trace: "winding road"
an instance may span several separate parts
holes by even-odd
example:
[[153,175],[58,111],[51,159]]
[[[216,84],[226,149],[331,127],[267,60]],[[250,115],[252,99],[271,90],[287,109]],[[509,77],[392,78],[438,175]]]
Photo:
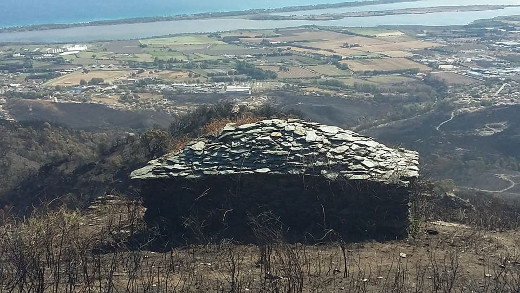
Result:
[[476,188],[468,187],[465,187],[472,190],[483,191],[481,192],[499,193],[503,193],[513,188],[518,184],[512,180],[509,176],[511,176],[512,175],[502,174],[496,174],[496,178],[497,177],[501,179],[510,183],[510,186],[500,190],[488,190]]
[[451,113],[451,117],[448,119],[440,123],[436,128],[437,131],[440,131],[440,127],[441,127],[445,124],[453,120],[455,116],[455,111],[452,111]]

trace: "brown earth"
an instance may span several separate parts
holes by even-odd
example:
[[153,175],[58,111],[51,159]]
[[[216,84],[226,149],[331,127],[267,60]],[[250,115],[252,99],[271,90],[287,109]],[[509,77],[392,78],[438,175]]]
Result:
[[[239,245],[230,240],[214,244],[194,246],[189,245],[162,252],[128,246],[128,237],[139,233],[143,228],[140,218],[144,212],[138,203],[111,196],[97,200],[85,214],[60,211],[37,217],[21,226],[10,226],[10,233],[3,233],[0,238],[5,245],[0,260],[4,269],[0,269],[0,288],[8,290],[13,287],[15,260],[4,258],[17,248],[11,245],[10,235],[37,231],[51,225],[62,225],[55,233],[64,233],[69,237],[80,231],[75,238],[65,238],[60,275],[58,279],[51,277],[57,267],[51,266],[42,278],[42,292],[66,291],[73,292],[226,292],[510,292],[517,292],[520,288],[520,232],[513,230],[496,231],[441,221],[423,222],[416,226],[415,237],[400,241],[352,243],[335,242],[314,245],[288,244],[282,240],[258,245]],[[36,264],[56,263],[55,259],[44,257],[45,252],[19,243],[25,252],[33,251],[33,256],[42,255]],[[48,232],[39,235],[27,234],[28,241],[37,236],[34,243],[42,243],[43,249]],[[38,278],[23,279],[24,289],[36,288]],[[71,250],[87,262],[75,262]],[[32,266],[27,266],[25,273],[31,273]],[[69,246],[69,242],[82,245],[77,247]],[[88,249],[94,243],[96,248],[92,252]],[[76,276],[71,279],[66,276],[72,273]],[[46,224],[39,227],[39,220]]]

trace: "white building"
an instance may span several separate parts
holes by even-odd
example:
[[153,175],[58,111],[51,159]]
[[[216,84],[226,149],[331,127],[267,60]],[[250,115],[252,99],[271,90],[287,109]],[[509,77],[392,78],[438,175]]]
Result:
[[251,94],[251,87],[243,86],[234,86],[230,85],[225,87],[227,88],[225,89],[226,93],[244,93]]

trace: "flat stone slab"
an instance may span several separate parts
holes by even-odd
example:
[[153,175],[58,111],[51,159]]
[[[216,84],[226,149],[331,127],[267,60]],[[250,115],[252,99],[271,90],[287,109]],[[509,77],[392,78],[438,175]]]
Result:
[[[214,139],[203,138],[190,142],[181,150],[156,160],[150,161],[148,165],[131,173],[131,178],[137,179],[170,178],[174,177],[197,178],[205,176],[243,174],[292,174],[322,176],[330,180],[338,180],[344,178],[350,180],[364,180],[408,184],[411,179],[419,176],[418,153],[401,148],[393,149],[357,133],[337,127],[295,119],[284,120],[273,119],[241,125],[228,124],[222,130],[219,136]],[[401,177],[396,179],[396,174]]]

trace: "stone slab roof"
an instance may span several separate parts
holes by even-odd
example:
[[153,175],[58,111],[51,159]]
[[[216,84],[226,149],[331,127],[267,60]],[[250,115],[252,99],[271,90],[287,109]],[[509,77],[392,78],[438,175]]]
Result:
[[390,183],[408,184],[410,179],[418,177],[419,173],[418,162],[418,153],[400,148],[394,149],[351,131],[332,126],[295,119],[283,120],[273,119],[237,126],[229,123],[215,139],[200,139],[190,142],[180,151],[149,162],[147,166],[132,172],[131,177],[137,179],[170,178],[176,177],[197,178],[214,175],[253,174],[286,174],[323,176],[331,180],[345,179],[354,180],[369,180]]

